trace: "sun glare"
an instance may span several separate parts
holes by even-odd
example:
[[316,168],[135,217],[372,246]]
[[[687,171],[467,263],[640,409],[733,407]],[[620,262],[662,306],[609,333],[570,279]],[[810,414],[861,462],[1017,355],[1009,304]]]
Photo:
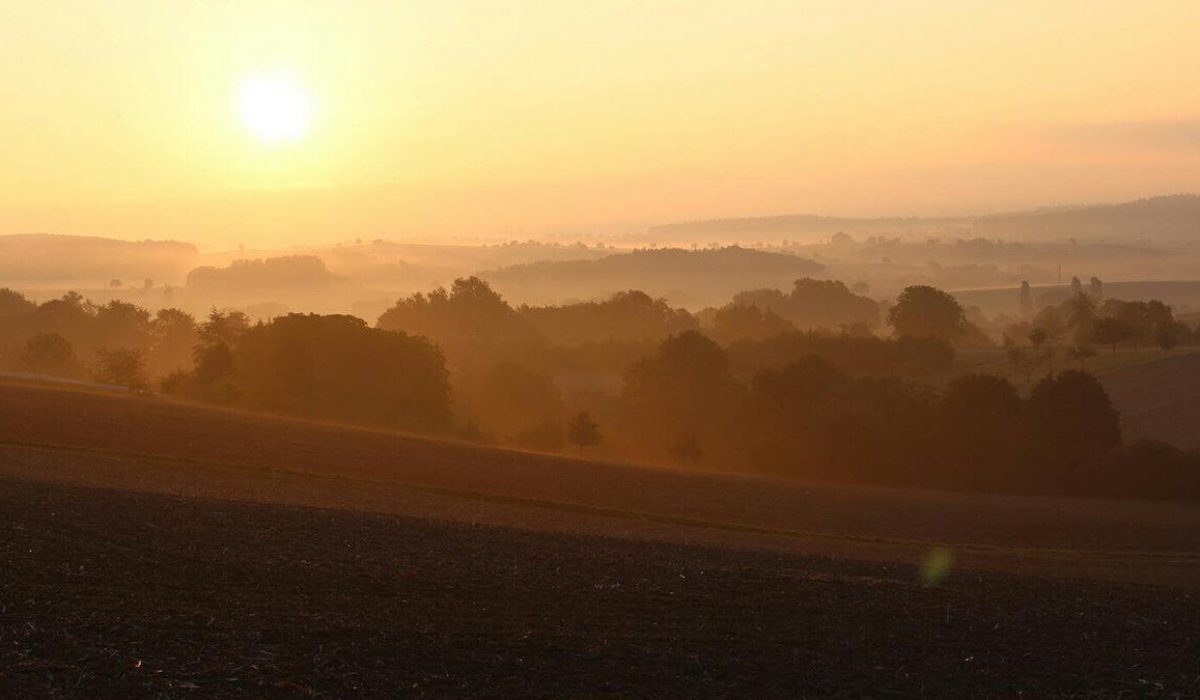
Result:
[[261,140],[273,143],[298,140],[308,132],[312,109],[312,100],[303,87],[295,79],[285,76],[256,76],[244,80],[240,92],[240,113],[244,126]]

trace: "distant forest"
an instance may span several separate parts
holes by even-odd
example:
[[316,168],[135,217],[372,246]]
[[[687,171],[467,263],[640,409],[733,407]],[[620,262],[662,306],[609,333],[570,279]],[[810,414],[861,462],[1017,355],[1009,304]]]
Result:
[[787,291],[771,288],[737,291],[723,304],[694,314],[641,291],[623,291],[605,300],[546,306],[511,305],[484,280],[466,276],[448,287],[402,297],[373,324],[348,315],[286,314],[256,323],[239,311],[214,309],[200,320],[178,309],[149,310],[124,301],[96,305],[74,293],[36,305],[11,289],[0,290],[0,364],[10,372],[85,381],[222,405],[437,435],[533,450],[572,452],[595,457],[811,479],[985,491],[1200,499],[1200,455],[1155,442],[1122,443],[1117,412],[1087,366],[1098,355],[1141,344],[1171,347],[1198,342],[1197,333],[1160,301],[1130,302],[1105,298],[1101,281],[1075,282],[1063,300],[1036,300],[1028,286],[1013,292],[1014,314],[999,343],[1017,383],[992,374],[951,373],[960,351],[997,344],[956,298],[932,286],[909,286],[890,304],[880,304],[840,282],[799,277]]

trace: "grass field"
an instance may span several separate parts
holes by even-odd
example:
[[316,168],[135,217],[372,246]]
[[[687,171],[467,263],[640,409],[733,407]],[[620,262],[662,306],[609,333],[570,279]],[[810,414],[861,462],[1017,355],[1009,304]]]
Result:
[[[1199,693],[1200,510],[1193,505],[982,496],[813,484],[598,463],[515,452],[121,396],[0,384],[0,695],[128,695],[564,694],[929,693]],[[932,553],[955,564],[935,586],[920,572]]]

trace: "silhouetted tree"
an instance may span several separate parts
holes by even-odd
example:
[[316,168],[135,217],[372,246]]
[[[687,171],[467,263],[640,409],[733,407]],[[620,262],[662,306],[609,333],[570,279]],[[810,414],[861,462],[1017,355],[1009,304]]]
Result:
[[581,452],[586,448],[595,446],[600,444],[602,438],[597,424],[587,412],[579,412],[571,421],[568,428],[568,440],[579,448]]
[[794,326],[770,309],[763,310],[756,306],[738,304],[734,303],[717,310],[712,319],[712,332],[714,339],[727,344],[735,340],[760,340],[796,330]]
[[443,349],[453,364],[460,365],[502,361],[523,361],[544,349],[544,339],[483,280],[476,277],[456,279],[450,290],[439,288],[427,295],[418,293],[400,300],[378,318],[377,327],[386,330],[398,330],[429,338]]
[[96,309],[95,320],[97,335],[96,343],[103,347],[118,347],[132,349],[144,350],[150,345],[150,313],[136,304],[114,300]]
[[25,344],[18,355],[17,368],[22,371],[76,379],[83,374],[75,352],[70,343],[58,333],[44,333],[33,336]]
[[825,328],[832,329],[858,324],[870,327],[878,325],[880,316],[878,304],[874,300],[852,292],[842,281],[801,278],[794,282],[793,288],[789,294],[773,289],[765,289],[740,292],[733,297],[732,305],[754,306],[766,311],[772,311],[799,329]]
[[963,308],[953,296],[934,287],[920,285],[906,287],[888,313],[888,320],[898,336],[929,337],[950,341],[961,337],[967,332],[967,322]]
[[232,348],[242,336],[250,328],[250,321],[246,314],[240,311],[219,311],[214,307],[210,312],[205,322],[200,325],[197,330],[200,342],[206,345],[214,345],[220,343]]
[[1188,334],[1188,327],[1179,321],[1171,320],[1160,320],[1155,325],[1153,333],[1154,342],[1162,349],[1167,350],[1171,349],[1177,346],[1187,338]]
[[[724,349],[698,332],[690,331],[666,339],[656,353],[633,364],[625,372],[622,401],[633,431],[644,446],[663,455],[669,454],[671,437],[688,432],[700,435],[730,436],[729,426],[736,424],[744,394],[744,387],[735,380]],[[709,441],[714,456],[731,447],[728,443],[722,445]]]
[[191,315],[178,309],[160,309],[155,314],[149,325],[150,345],[147,355],[148,371],[160,377],[173,371],[186,370],[193,361],[192,350],[200,340],[195,321]]
[[1034,306],[1031,288],[1028,281],[1022,281],[1020,291],[1019,309],[1022,317],[1028,318],[1034,315]]
[[1073,297],[1084,294],[1081,280],[1077,276],[1073,276],[1070,283],[1070,292]]
[[93,375],[97,382],[125,387],[130,389],[139,390],[147,388],[147,380],[143,352],[139,350],[124,348],[109,349],[101,348],[96,351],[97,359],[93,367]]
[[9,288],[0,288],[0,318],[18,316],[30,313],[36,308],[36,304],[30,301],[23,295]]
[[1111,346],[1113,356],[1115,357],[1118,344],[1132,338],[1132,330],[1127,324],[1116,318],[1110,317],[1104,317],[1094,321],[1092,325],[1092,336],[1097,343]]
[[1066,330],[1066,325],[1063,319],[1063,315],[1060,309],[1054,306],[1048,306],[1038,311],[1033,320],[1033,326],[1044,333],[1046,343],[1053,344],[1057,343]]
[[1074,370],[1067,370],[1055,376],[1042,379],[1031,392],[1026,412],[1032,439],[1045,470],[1043,482],[1053,488],[1064,490],[1085,485],[1088,470],[1099,468],[1102,456],[1120,444],[1120,431],[1117,413],[1100,383],[1090,374]]
[[246,331],[233,349],[239,400],[249,406],[272,411],[420,431],[441,432],[450,427],[450,390],[443,358],[437,347],[426,339],[399,332],[371,329],[359,318],[343,315],[289,314],[255,326]]
[[[1032,385],[1032,377],[1040,369],[1048,364],[1050,358],[1045,349],[1040,343],[1027,347],[1019,346],[1010,338],[1006,335],[1004,339],[1004,345],[1008,361],[1013,370],[1023,376],[1027,387]],[[1029,333],[1034,334],[1039,329],[1035,329]],[[1036,339],[1036,335],[1031,339],[1031,343]]]
[[1076,342],[1091,342],[1092,326],[1095,320],[1096,302],[1089,296],[1082,294],[1078,294],[1069,298],[1066,304],[1068,315],[1068,325],[1073,333]]
[[938,441],[942,450],[943,475],[947,483],[962,487],[976,487],[985,486],[993,488],[1015,485],[1018,479],[1017,471],[1024,458],[1023,408],[1021,399],[1012,384],[999,377],[977,373],[955,378],[948,386],[938,405]]

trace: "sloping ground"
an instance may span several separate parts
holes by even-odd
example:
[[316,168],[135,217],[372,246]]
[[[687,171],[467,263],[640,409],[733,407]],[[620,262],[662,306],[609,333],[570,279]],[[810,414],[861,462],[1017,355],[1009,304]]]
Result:
[[0,480],[0,694],[6,697],[261,696],[713,696],[833,694],[1042,695],[1193,694],[1200,691],[1194,654],[1200,625],[1194,592],[1005,575],[956,574],[940,586],[921,586],[912,567],[816,558],[769,551],[546,533],[399,517],[98,490]]
[[[173,403],[153,399],[30,386],[0,385],[0,473],[88,485],[435,517],[562,531],[606,532],[646,529],[666,537],[718,542],[767,540],[775,547],[891,561],[918,561],[934,546],[953,547],[961,563],[1003,568],[1069,570],[1071,575],[1168,580],[1194,579],[1200,551],[1200,510],[1195,505],[989,496],[816,484],[784,480],[695,473],[484,448],[380,432]],[[1129,555],[1140,558],[1136,569],[1125,566]]]
[[1142,438],[1161,440],[1186,449],[1200,448],[1200,352],[1115,370],[1102,376],[1102,381],[1114,403],[1120,410],[1123,431],[1127,441]]
[[61,388],[0,384],[0,693],[2,697],[176,695],[556,695],[937,694],[1200,693],[1195,660],[1200,628],[1200,509],[1189,505],[1008,498],[832,486],[653,469],[485,449],[384,433]]

